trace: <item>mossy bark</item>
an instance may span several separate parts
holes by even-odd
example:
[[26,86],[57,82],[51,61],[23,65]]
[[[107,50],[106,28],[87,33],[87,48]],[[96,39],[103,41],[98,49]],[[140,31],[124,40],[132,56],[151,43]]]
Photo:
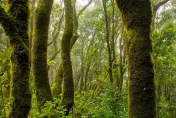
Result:
[[54,82],[54,85],[52,91],[53,97],[59,98],[60,95],[62,91],[62,87],[63,75],[63,64],[61,61],[61,64],[60,64],[58,69],[56,75]]
[[72,108],[74,100],[74,86],[73,82],[72,67],[70,53],[70,44],[72,36],[73,30],[73,8],[71,2],[71,0],[64,0],[65,19],[65,27],[64,32],[61,43],[61,54],[63,66],[63,87],[62,94],[61,105],[64,105],[67,110],[67,111],[65,115],[68,115],[70,109]]
[[[54,84],[52,91],[53,97],[54,97],[58,98],[61,93],[62,89],[63,75],[63,63],[61,62],[57,71],[55,79]],[[76,19],[76,25],[74,25],[73,35],[70,43],[70,52],[71,50],[78,38],[79,37],[77,33],[78,26],[77,23],[78,22]]]
[[48,75],[47,64],[47,49],[48,35],[49,23],[51,10],[53,2],[53,0],[39,0],[38,5],[36,9],[34,21],[34,35],[32,43],[32,67],[35,84],[36,94],[37,102],[39,111],[46,101],[50,101],[53,100],[50,88]]
[[[63,70],[62,66],[63,68],[63,64],[62,61],[60,65],[59,66],[59,70],[58,68],[57,73],[55,79],[55,84],[53,88],[53,96],[55,97],[59,97],[59,94],[60,96],[62,90],[62,86],[60,85],[62,85],[63,77]],[[72,48],[79,37],[77,33],[78,27],[78,20],[77,16],[78,18],[75,7],[76,2],[74,0],[73,3],[73,31],[72,35],[73,34],[71,39],[70,46],[70,52]]]
[[10,47],[12,48],[11,57],[10,62],[11,60],[11,102],[12,100],[11,107],[11,111],[9,115],[9,118],[27,118],[29,111],[31,107],[31,94],[29,88],[29,52],[28,47],[29,49],[28,34],[28,21],[29,15],[28,4],[28,0],[24,0],[19,2],[19,0],[9,0],[8,2],[7,0],[8,8],[8,12],[5,12],[3,8],[1,6],[0,9],[0,22],[5,30],[6,34],[9,38],[10,42]]
[[119,8],[122,14],[122,17],[126,27],[129,40],[130,43],[128,49],[129,66],[128,70],[129,78],[129,117],[132,118],[156,118],[155,97],[154,74],[153,69],[153,65],[151,59],[151,52],[152,46],[150,36],[151,29],[150,27],[152,19],[152,15],[151,6],[150,0],[116,0],[118,8]]
[[[30,25],[29,32],[29,58],[30,64],[30,68],[31,70],[31,64],[32,66],[31,61],[31,53],[32,45],[33,31],[34,27],[33,29],[34,23],[34,16],[33,11],[35,8],[35,6],[36,0],[32,0],[30,6],[30,11],[32,11],[30,18],[30,22],[29,20]],[[30,71],[30,72],[31,72],[32,71]]]

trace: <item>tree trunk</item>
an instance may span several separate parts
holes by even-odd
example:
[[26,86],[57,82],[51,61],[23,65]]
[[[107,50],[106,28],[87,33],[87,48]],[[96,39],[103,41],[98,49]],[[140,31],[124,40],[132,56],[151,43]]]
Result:
[[9,38],[10,42],[10,47],[12,48],[11,57],[11,85],[11,102],[12,100],[11,108],[12,106],[11,111],[9,115],[9,118],[27,118],[29,111],[31,107],[31,94],[29,88],[29,52],[28,31],[28,23],[29,13],[28,4],[28,0],[24,0],[20,2],[14,0],[11,0],[7,1],[8,6],[9,6],[7,14],[4,10],[0,5],[0,22],[5,30],[6,34]]
[[107,7],[106,3],[107,1],[106,0],[102,0],[103,2],[103,8],[105,16],[106,30],[106,37],[105,35],[106,39],[108,52],[108,65],[109,63],[108,72],[111,84],[112,82],[113,84],[113,71],[112,64],[113,66],[112,54],[111,43],[109,39],[109,25],[107,13]]
[[36,0],[32,0],[31,3],[31,10],[30,8],[31,15],[29,23],[30,23],[29,32],[29,56],[30,66],[30,70],[31,68],[31,53],[32,45],[33,31],[34,27],[33,29],[34,23],[34,16],[33,12],[35,8],[35,6]]
[[[70,52],[72,48],[76,42],[79,37],[78,32],[77,34],[78,26],[78,18],[83,11],[91,4],[92,0],[89,1],[88,4],[83,7],[78,14],[77,16],[75,5],[76,4],[76,0],[74,0],[72,1],[73,9],[73,31],[72,35],[73,33],[72,38],[70,44]],[[62,67],[61,63],[57,72],[55,79],[55,83],[56,83],[54,87],[53,86],[53,95],[57,97],[58,96],[60,95],[60,91],[62,90],[61,86],[63,79],[63,68],[59,68]],[[54,90],[55,90],[57,91],[54,92]],[[59,82],[61,83],[58,83]]]
[[152,19],[152,15],[151,6],[150,0],[116,0],[118,8],[119,8],[122,14],[122,17],[126,27],[127,33],[130,43],[128,52],[129,60],[129,66],[128,70],[129,78],[129,117],[132,118],[156,118],[155,97],[154,74],[153,69],[153,65],[151,59],[151,52],[152,46],[150,36],[151,29],[150,27]]
[[53,0],[39,0],[38,5],[36,9],[34,23],[34,36],[32,44],[32,67],[34,78],[36,91],[36,95],[38,107],[39,110],[41,110],[41,108],[44,104],[46,101],[50,101],[53,99],[52,96],[49,83],[47,65],[47,49],[48,33],[50,16]]
[[63,75],[63,63],[61,62],[58,69],[56,73],[56,76],[54,81],[54,85],[52,91],[53,97],[59,98],[60,95],[62,91],[62,87]]
[[118,87],[120,91],[122,91],[123,79],[123,53],[122,55],[123,51],[123,46],[122,41],[123,41],[122,37],[120,38],[119,39],[119,86]]
[[[53,93],[54,97],[59,97],[59,94],[60,96],[62,90],[62,86],[60,85],[62,85],[63,77],[63,67],[62,63],[63,65],[62,61],[59,66],[59,70],[58,68],[57,73],[55,79],[55,84],[53,88]],[[76,11],[75,7],[76,1],[74,1],[73,6],[73,22],[74,20],[73,25],[73,33],[70,44],[70,52],[72,48],[79,37],[77,33],[78,27],[78,20]]]
[[90,61],[87,65],[87,67],[85,71],[85,76],[84,87],[84,91],[88,90],[87,89],[87,83],[89,71],[91,66],[91,62]]
[[64,0],[65,19],[65,27],[63,36],[61,42],[61,54],[63,66],[63,87],[62,94],[61,105],[65,106],[66,110],[67,110],[65,115],[68,115],[70,109],[72,108],[74,100],[74,86],[73,82],[72,67],[70,53],[70,44],[72,36],[73,30],[73,8],[71,2],[71,0]]
[[84,73],[85,69],[84,58],[84,44],[85,42],[84,41],[86,40],[82,39],[81,44],[81,52],[80,57],[81,55],[80,59],[81,57],[81,63],[80,76],[79,90],[80,93],[83,89],[84,83],[84,75],[85,71]]

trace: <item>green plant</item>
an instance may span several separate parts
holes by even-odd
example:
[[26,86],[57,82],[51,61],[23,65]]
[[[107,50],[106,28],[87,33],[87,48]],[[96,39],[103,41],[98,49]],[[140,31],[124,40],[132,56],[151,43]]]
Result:
[[109,83],[104,83],[102,87],[97,91],[96,89],[96,92],[91,90],[92,91],[90,91],[79,93],[76,94],[75,103],[75,104],[77,115],[81,116],[83,118],[91,117],[92,118],[128,118],[127,101],[127,95],[123,93],[120,94],[117,90],[115,86],[114,86]]
[[30,113],[30,116],[33,118],[40,118],[46,116],[49,118],[62,118],[64,115],[66,111],[67,110],[63,107],[65,106],[60,106],[60,100],[55,98],[53,101],[47,101],[44,105],[41,110],[41,112],[40,112],[35,108],[37,108],[36,103],[33,102],[33,108]]

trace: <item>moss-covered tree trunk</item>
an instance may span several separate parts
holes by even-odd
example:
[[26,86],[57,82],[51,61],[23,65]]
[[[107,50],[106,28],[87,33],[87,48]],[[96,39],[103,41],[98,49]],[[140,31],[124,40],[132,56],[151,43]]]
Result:
[[46,101],[50,101],[53,99],[52,96],[50,88],[48,75],[47,64],[47,49],[48,35],[49,23],[51,10],[53,2],[53,0],[39,0],[38,5],[36,9],[34,21],[34,35],[32,43],[32,67],[35,84],[36,94],[37,102],[39,111]]
[[9,38],[10,42],[10,47],[12,48],[11,57],[10,62],[11,60],[11,100],[12,102],[11,107],[11,111],[9,115],[9,118],[27,118],[31,105],[31,96],[29,88],[29,55],[28,28],[28,19],[29,15],[28,4],[28,0],[22,0],[24,1],[16,0],[11,0],[7,1],[8,10],[6,13],[4,10],[0,5],[0,22],[5,30],[6,34]]
[[[34,16],[33,12],[35,8],[36,0],[32,0],[30,6],[30,11],[32,12],[30,18],[29,25],[30,23],[29,34],[29,58],[30,64],[30,68],[31,70],[31,53],[32,45],[33,31],[34,27],[33,29],[34,23]],[[31,72],[32,71],[30,71],[30,72]]]
[[153,65],[151,59],[151,52],[152,46],[150,36],[151,29],[150,27],[152,19],[152,15],[151,6],[150,0],[116,0],[118,8],[119,8],[122,14],[122,17],[126,27],[129,40],[130,43],[128,48],[129,66],[128,70],[129,78],[129,117],[132,118],[155,118],[156,116],[155,99],[155,95],[154,78]]
[[63,66],[63,85],[62,96],[61,105],[64,105],[67,110],[66,114],[64,115],[68,115],[70,109],[72,108],[74,99],[74,86],[73,82],[72,67],[70,53],[70,44],[72,36],[73,30],[73,8],[71,2],[71,0],[64,0],[65,19],[65,27],[64,32],[61,43],[61,54]]
[[[53,92],[53,96],[58,98],[61,93],[62,89],[62,88],[61,84],[62,86],[63,76],[63,65],[62,65],[63,63],[61,62],[57,71],[55,79],[55,83],[52,92],[53,90],[52,94]],[[77,32],[78,28],[78,16],[76,12],[75,3],[76,5],[76,0],[74,0],[72,1],[73,9],[73,31],[72,35],[73,33],[70,43],[70,52],[72,48],[79,37]]]
[[63,75],[63,63],[61,62],[57,71],[56,74],[54,82],[54,85],[52,91],[53,97],[59,98],[60,95],[62,91],[62,87]]

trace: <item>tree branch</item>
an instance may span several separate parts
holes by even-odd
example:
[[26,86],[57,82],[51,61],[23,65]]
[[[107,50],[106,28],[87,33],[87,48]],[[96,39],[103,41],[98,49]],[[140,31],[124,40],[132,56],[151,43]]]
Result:
[[[55,52],[49,60],[48,62],[49,62],[55,59],[58,54],[59,54],[60,50],[59,48],[59,50]],[[50,68],[50,67],[49,65],[48,68],[48,72]]]
[[162,1],[157,4],[153,6],[153,10],[155,14],[159,8],[163,5],[167,3],[167,2],[171,0],[164,0]]
[[55,52],[51,58],[48,60],[50,61],[54,60],[59,52],[60,52],[60,48],[59,50]]
[[92,2],[92,0],[90,0],[87,5],[86,5],[79,11],[78,16],[79,17],[84,11]]
[[0,22],[3,26],[7,23],[4,22],[10,22],[12,21],[8,21],[11,20],[11,16],[7,13],[6,13],[4,9],[0,4]]
[[[0,4],[0,23],[1,23],[3,28],[5,31],[6,35],[12,38],[12,37],[15,38],[14,34],[19,34],[20,37],[19,31],[20,32],[18,27],[20,23],[20,22],[17,21],[12,15],[7,12],[6,13],[4,9]],[[27,45],[25,45],[23,41],[19,38],[18,39],[22,45],[23,45],[26,50],[29,50]],[[12,32],[13,30],[13,34]]]
[[57,40],[58,37],[60,32],[62,23],[64,16],[64,12],[63,12],[60,19],[59,20],[58,24],[57,28],[58,26],[56,34],[54,36],[51,41],[51,42],[48,43],[48,47],[49,46],[56,40]]
[[10,35],[11,33],[9,32],[13,31],[16,31],[16,28],[17,24],[18,24],[13,16],[6,12],[5,11],[3,7],[1,5],[0,8],[0,22],[2,25],[5,31],[8,36],[12,36]]

